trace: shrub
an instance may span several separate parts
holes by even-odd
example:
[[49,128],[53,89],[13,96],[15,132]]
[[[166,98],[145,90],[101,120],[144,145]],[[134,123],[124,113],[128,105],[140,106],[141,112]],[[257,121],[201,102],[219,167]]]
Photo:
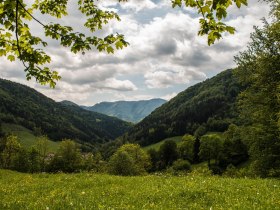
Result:
[[173,164],[172,167],[175,171],[189,171],[191,169],[191,165],[189,161],[181,159],[176,160]]
[[129,176],[132,175],[140,175],[145,174],[151,165],[150,157],[147,154],[139,145],[133,144],[125,144],[116,151],[111,157],[109,161],[109,173],[117,175]]

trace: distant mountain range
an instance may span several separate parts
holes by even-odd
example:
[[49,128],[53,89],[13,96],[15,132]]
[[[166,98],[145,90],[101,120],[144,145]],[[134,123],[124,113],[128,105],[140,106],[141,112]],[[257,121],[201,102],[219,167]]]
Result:
[[17,83],[2,79],[0,79],[0,122],[15,124],[21,125],[35,132],[47,135],[53,140],[60,140],[64,138],[69,138],[78,141],[78,142],[97,143],[101,144],[110,141],[123,134],[131,127],[130,123],[121,120],[115,117],[110,117],[106,115],[86,110],[72,103],[71,106],[56,102],[33,89]]
[[[156,109],[166,102],[166,100],[160,99],[151,99],[151,100],[129,101],[104,102],[99,103],[93,106],[82,106],[84,109],[100,113],[105,114],[109,116],[113,116],[126,121],[136,123],[142,120]],[[71,102],[65,102],[67,103],[73,105]]]
[[184,91],[180,93],[172,99],[158,108],[139,123],[132,127],[127,134],[123,136],[123,141],[135,142],[144,145],[149,145],[160,141],[168,137],[183,135],[187,133],[189,134],[202,135],[208,132],[221,132],[225,131],[230,123],[238,123],[237,118],[238,114],[236,108],[236,98],[243,88],[237,81],[233,74],[233,70],[226,70],[216,76],[188,88]]

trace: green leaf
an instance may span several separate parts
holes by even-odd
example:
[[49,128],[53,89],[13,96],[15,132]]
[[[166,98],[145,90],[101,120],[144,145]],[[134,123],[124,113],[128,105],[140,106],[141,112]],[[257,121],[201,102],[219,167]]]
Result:
[[9,56],[7,57],[9,61],[10,59],[11,63],[13,61],[15,61],[15,56],[11,55],[7,55]]

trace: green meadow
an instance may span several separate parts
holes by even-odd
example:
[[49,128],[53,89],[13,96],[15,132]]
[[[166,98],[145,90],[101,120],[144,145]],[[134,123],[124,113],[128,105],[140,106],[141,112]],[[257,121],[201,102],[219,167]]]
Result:
[[69,174],[25,174],[4,170],[0,170],[0,209],[109,209],[211,209],[242,209],[246,210],[255,209],[280,209],[280,180],[272,179],[227,178],[212,176],[202,176],[191,174],[184,176],[154,175],[131,177],[124,177],[89,173]]
[[153,144],[150,145],[143,148],[146,152],[147,151],[150,149],[152,149],[159,150],[160,146],[165,142],[169,140],[172,140],[176,142],[177,144],[182,141],[182,136],[177,136],[173,137],[167,138],[157,143]]
[[[25,148],[29,148],[36,144],[37,138],[33,133],[32,131],[22,126],[14,124],[2,123],[2,127],[3,131],[7,134],[11,134],[17,136],[21,145]],[[48,151],[51,152],[56,152],[59,146],[59,142],[55,142],[50,140],[48,140]]]

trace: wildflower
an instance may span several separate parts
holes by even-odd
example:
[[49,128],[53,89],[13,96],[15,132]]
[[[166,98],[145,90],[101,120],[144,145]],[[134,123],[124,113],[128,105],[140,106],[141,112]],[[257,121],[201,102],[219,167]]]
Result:
[[49,207],[46,207],[46,210],[49,210]]
[[84,195],[86,193],[84,191],[80,194]]

